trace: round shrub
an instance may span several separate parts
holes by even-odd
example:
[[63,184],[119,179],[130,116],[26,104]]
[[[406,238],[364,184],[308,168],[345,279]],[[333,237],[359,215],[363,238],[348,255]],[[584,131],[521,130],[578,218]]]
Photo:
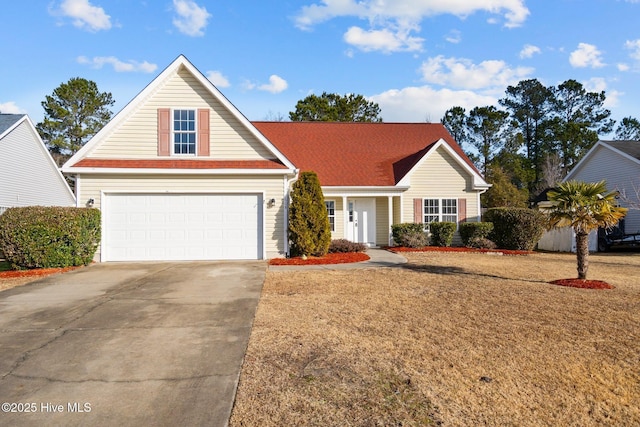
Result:
[[401,223],[401,224],[392,224],[392,234],[394,242],[397,246],[400,246],[412,248],[423,247],[428,244],[428,237],[424,230],[424,225],[421,223]]
[[456,227],[456,224],[452,222],[430,222],[429,227],[431,234],[431,241],[432,245],[442,247],[446,247],[451,246]]
[[12,208],[8,209],[0,218],[0,250],[13,268],[29,269],[34,268],[48,268],[87,265],[92,261],[100,240],[100,210],[91,208],[33,206]]
[[459,225],[459,229],[458,229],[463,245],[467,247],[477,247],[472,245],[471,246],[471,242],[479,239],[487,239],[493,229],[493,223],[489,222],[467,222]]
[[490,235],[489,238],[496,243],[498,248],[517,250],[533,250],[546,229],[547,220],[543,214],[536,210],[524,208],[490,208],[485,215],[485,220],[493,223],[493,230]]
[[336,239],[331,241],[328,252],[331,253],[337,253],[360,252],[364,252],[367,248],[365,244],[356,242],[353,242],[346,239]]

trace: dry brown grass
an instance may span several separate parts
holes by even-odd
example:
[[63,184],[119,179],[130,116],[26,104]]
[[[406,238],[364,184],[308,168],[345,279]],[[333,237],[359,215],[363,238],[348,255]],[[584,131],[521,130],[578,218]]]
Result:
[[545,283],[554,279],[576,277],[574,254],[539,254],[523,257],[494,256],[480,254],[430,253],[405,255],[411,260],[405,267],[344,271],[269,272],[257,313],[231,420],[231,426],[261,426],[306,425],[327,426],[416,425],[441,424],[449,426],[492,425],[540,425],[619,426],[640,424],[640,254],[591,255],[590,278],[604,280],[616,287],[612,290],[590,290],[560,287]]

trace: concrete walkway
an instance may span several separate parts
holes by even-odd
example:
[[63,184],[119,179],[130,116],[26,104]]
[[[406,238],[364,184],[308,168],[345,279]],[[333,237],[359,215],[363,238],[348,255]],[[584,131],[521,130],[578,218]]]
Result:
[[301,266],[269,266],[269,271],[296,271],[319,270],[341,270],[362,269],[376,267],[392,267],[406,263],[407,259],[400,255],[383,249],[371,248],[365,252],[371,258],[366,261],[356,263],[338,264],[315,265]]

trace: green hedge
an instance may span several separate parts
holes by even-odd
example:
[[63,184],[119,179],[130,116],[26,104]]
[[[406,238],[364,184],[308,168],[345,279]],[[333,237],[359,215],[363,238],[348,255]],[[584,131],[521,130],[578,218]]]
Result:
[[493,230],[489,237],[496,244],[498,248],[518,250],[533,250],[545,231],[547,222],[544,214],[536,210],[524,208],[490,208],[485,215],[485,220],[493,223]]
[[352,242],[346,239],[336,239],[331,241],[328,252],[331,253],[338,253],[359,252],[363,252],[367,250],[366,245],[362,243]]
[[424,231],[424,225],[421,223],[401,223],[391,225],[392,231],[392,235],[395,245],[406,247],[425,247],[428,243],[428,239],[427,235]]
[[461,223],[458,230],[462,241],[463,245],[467,247],[471,247],[472,242],[480,241],[478,240],[483,239],[487,239],[491,233],[493,229],[493,223],[489,222],[468,222],[464,223]]
[[100,224],[100,210],[91,208],[59,207],[51,207],[33,206],[29,207],[8,208],[0,218],[0,250],[13,268],[22,269],[64,267],[70,266],[87,265],[92,261],[100,240],[101,233]]
[[433,246],[446,247],[451,246],[456,228],[456,224],[452,222],[430,222],[429,227],[431,234],[431,243]]

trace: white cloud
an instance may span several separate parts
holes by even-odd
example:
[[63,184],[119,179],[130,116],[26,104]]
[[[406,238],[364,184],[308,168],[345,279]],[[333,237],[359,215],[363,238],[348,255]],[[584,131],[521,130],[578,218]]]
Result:
[[178,16],[173,19],[173,23],[180,32],[189,36],[204,36],[204,29],[207,25],[207,21],[211,16],[203,5],[202,8],[192,0],[173,0],[173,5]]
[[520,52],[519,56],[523,59],[533,57],[534,54],[540,54],[542,50],[538,47],[534,45],[526,44]]
[[326,21],[336,17],[354,16],[372,21],[392,20],[399,23],[403,21],[419,22],[426,17],[449,14],[463,18],[477,12],[482,11],[498,15],[503,15],[506,20],[505,27],[519,27],[526,19],[529,14],[523,0],[494,0],[488,1],[466,0],[399,0],[391,1],[369,0],[320,0],[320,4],[314,4],[307,6],[303,6],[295,20],[297,26],[302,29],[308,29],[318,23]]
[[0,113],[9,114],[26,114],[25,110],[17,106],[14,101],[8,101],[10,102],[0,103]]
[[570,54],[569,62],[573,67],[580,68],[590,67],[593,68],[600,68],[605,65],[601,59],[602,52],[598,50],[595,45],[584,43],[579,43],[578,48]]
[[587,91],[601,93],[599,92],[606,91],[606,98],[603,106],[609,109],[618,105],[619,98],[625,93],[614,90],[607,90],[608,86],[606,80],[600,77],[594,77],[585,82],[584,83],[584,87]]
[[417,51],[421,50],[424,39],[416,37],[411,37],[408,30],[403,30],[395,32],[389,29],[373,30],[364,30],[360,27],[352,26],[344,35],[344,39],[347,43],[356,47],[366,52],[371,51],[381,51],[385,53],[389,53],[399,51]]
[[157,65],[146,61],[140,62],[130,60],[127,62],[122,61],[113,56],[105,57],[94,57],[90,59],[84,56],[80,56],[76,59],[78,63],[91,66],[95,68],[99,69],[106,65],[111,65],[116,72],[137,72],[152,73],[157,69]]
[[[297,27],[304,30],[310,30],[314,25],[338,17],[356,17],[369,22],[370,27],[367,31],[357,27],[351,27],[344,36],[345,41],[366,51],[379,50],[384,52],[421,50],[424,39],[410,35],[421,30],[419,24],[426,17],[448,14],[463,18],[476,12],[481,11],[504,17],[506,27],[516,27],[522,25],[529,14],[523,0],[487,0],[483,1],[465,0],[397,0],[393,1],[371,0],[319,0],[319,3],[303,6],[294,20]],[[454,35],[446,39],[454,44],[458,38]]]
[[230,86],[230,82],[229,81],[221,72],[217,71],[207,71],[206,75],[209,81],[210,81],[217,87],[221,87],[225,88]]
[[630,66],[628,64],[624,63],[618,63],[617,66],[618,70],[624,72],[625,72],[630,70]]
[[445,40],[450,43],[455,44],[459,44],[462,40],[462,35],[460,31],[456,30],[451,30],[447,36],[445,36]]
[[285,80],[280,77],[276,75],[271,75],[269,79],[269,83],[258,86],[258,90],[266,91],[274,94],[282,92],[288,88],[288,84]]
[[475,65],[471,60],[463,58],[448,58],[440,55],[424,61],[420,69],[423,80],[429,83],[464,89],[499,89],[503,90],[509,85],[515,84],[519,81],[531,75],[534,70],[528,67],[521,67],[511,68],[504,61],[496,60],[487,60]]
[[625,43],[625,48],[631,51],[630,56],[632,58],[636,60],[640,61],[640,39],[635,39],[637,40],[627,40]]
[[429,86],[409,87],[400,90],[394,89],[366,98],[380,105],[382,116],[385,122],[439,122],[446,110],[454,106],[462,106],[468,110],[481,105],[496,105],[498,98],[493,96],[479,94],[468,90],[435,89]]
[[112,26],[109,15],[107,15],[102,7],[95,6],[90,3],[89,0],[64,0],[60,5],[59,10],[54,12],[55,14],[59,14],[73,19],[73,25],[79,28],[91,31],[108,30]]

